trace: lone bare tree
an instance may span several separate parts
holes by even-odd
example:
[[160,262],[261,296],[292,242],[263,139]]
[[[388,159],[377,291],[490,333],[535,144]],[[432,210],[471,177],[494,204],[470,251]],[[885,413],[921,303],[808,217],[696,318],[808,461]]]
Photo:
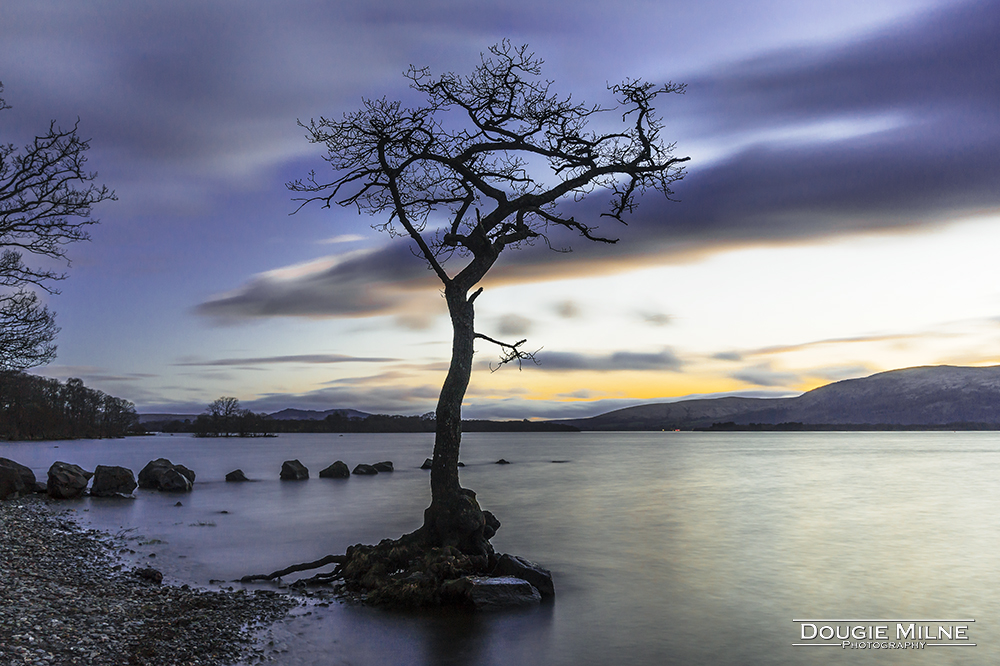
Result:
[[[113,191],[93,183],[97,175],[84,169],[89,142],[80,138],[77,132],[79,121],[69,129],[62,129],[52,120],[47,131],[19,150],[12,143],[0,144],[0,247],[3,251],[0,255],[0,370],[18,370],[45,364],[55,357],[54,337],[58,331],[52,313],[40,303],[37,294],[25,286],[32,285],[51,294],[59,292],[50,283],[66,278],[65,274],[50,270],[27,267],[22,259],[22,253],[67,261],[66,246],[71,243],[90,239],[85,227],[99,221],[91,217],[92,206],[102,201],[116,198]],[[11,108],[0,96],[0,111]]]
[[[683,177],[682,158],[672,156],[673,144],[662,141],[662,123],[653,106],[660,94],[683,92],[684,86],[631,80],[608,87],[618,103],[610,108],[582,104],[551,92],[551,82],[540,78],[542,62],[526,49],[505,41],[490,48],[470,77],[450,73],[434,77],[427,68],[412,67],[405,73],[413,89],[426,96],[426,104],[412,109],[386,99],[364,100],[362,108],[337,120],[321,118],[303,125],[311,142],[324,145],[334,178],[321,180],[313,171],[307,179],[288,183],[301,203],[348,206],[383,218],[373,226],[394,236],[408,236],[441,281],[453,327],[452,358],[436,409],[436,433],[431,472],[431,503],[425,512],[423,526],[409,538],[430,547],[453,547],[483,563],[494,555],[488,540],[500,525],[490,513],[482,511],[472,491],[461,487],[458,474],[462,403],[470,380],[476,339],[500,345],[502,363],[530,359],[521,342],[504,342],[475,331],[473,307],[483,288],[477,286],[504,251],[529,245],[557,227],[575,231],[590,241],[611,243],[616,240],[598,234],[595,226],[567,215],[561,206],[597,192],[611,199],[605,216],[618,221],[634,210],[637,196],[650,189],[670,197],[672,183]],[[612,114],[622,120],[614,131],[602,133],[588,129],[591,119]],[[449,272],[449,258],[462,258],[461,267]]]

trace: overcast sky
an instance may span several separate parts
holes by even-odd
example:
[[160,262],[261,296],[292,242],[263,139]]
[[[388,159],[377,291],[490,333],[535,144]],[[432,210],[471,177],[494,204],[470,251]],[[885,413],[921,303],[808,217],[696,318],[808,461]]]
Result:
[[53,121],[79,124],[91,144],[89,164],[120,198],[97,207],[91,242],[70,248],[69,278],[49,301],[60,327],[58,359],[34,372],[84,383],[135,402],[141,412],[197,413],[219,395],[232,395],[259,412],[290,407],[412,414],[432,411],[450,352],[450,329],[438,283],[404,240],[393,241],[370,228],[379,221],[350,210],[296,209],[285,182],[329,169],[296,121],[353,111],[366,96],[419,102],[401,74],[410,64],[467,74],[490,45],[503,39],[531,45],[555,90],[590,103],[612,104],[606,85],[631,77],[687,83],[687,92],[657,105],[677,155],[690,157],[687,176],[674,187],[676,202],[647,194],[626,227],[598,217],[607,199],[591,195],[572,211],[621,241],[611,247],[564,235],[553,240],[572,253],[554,253],[542,245],[504,255],[477,302],[477,329],[493,337],[527,338],[541,365],[489,372],[497,350],[483,344],[465,406],[468,417],[516,418],[589,415],[644,401],[702,394],[791,395],[839,379],[915,365],[1000,363],[1000,284],[995,266],[1000,239],[1000,3],[927,0],[711,0],[704,2],[340,2],[58,2],[7,0],[0,9],[0,78],[10,110],[0,113],[0,141],[23,144]]

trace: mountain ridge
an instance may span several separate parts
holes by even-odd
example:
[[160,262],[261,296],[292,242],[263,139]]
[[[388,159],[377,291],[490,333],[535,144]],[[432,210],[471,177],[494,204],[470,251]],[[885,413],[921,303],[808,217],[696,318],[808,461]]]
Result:
[[868,377],[838,381],[812,390],[792,398],[703,398],[666,403],[653,403],[624,408],[585,419],[569,419],[557,421],[584,430],[650,430],[703,428],[722,423],[730,423],[736,426],[787,424],[846,426],[884,425],[906,427],[954,424],[992,424],[1000,427],[1000,366],[970,367],[942,365],[907,368],[877,373]]

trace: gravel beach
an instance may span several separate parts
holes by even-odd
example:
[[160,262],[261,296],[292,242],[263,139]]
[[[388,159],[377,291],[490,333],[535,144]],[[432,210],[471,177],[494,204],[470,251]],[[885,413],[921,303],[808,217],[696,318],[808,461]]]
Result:
[[282,618],[297,602],[282,594],[268,591],[209,591],[163,585],[143,577],[114,558],[115,538],[95,531],[82,529],[54,503],[37,496],[0,502],[0,666],[29,664],[48,665],[216,665],[259,662],[267,657],[255,640],[257,630]]

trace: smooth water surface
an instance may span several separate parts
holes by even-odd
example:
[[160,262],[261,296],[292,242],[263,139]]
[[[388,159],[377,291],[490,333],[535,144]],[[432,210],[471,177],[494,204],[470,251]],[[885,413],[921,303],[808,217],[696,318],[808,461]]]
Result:
[[[277,656],[280,664],[842,664],[978,664],[994,662],[1000,651],[1000,433],[673,433],[465,434],[461,479],[504,524],[493,541],[497,551],[522,555],[553,570],[556,602],[533,610],[468,617],[458,614],[396,614],[336,604],[284,622],[279,629],[289,651]],[[427,472],[418,468],[432,447],[432,435],[303,435],[247,440],[156,436],[118,440],[0,444],[0,455],[27,464],[42,478],[51,462],[62,459],[92,470],[96,464],[124,465],[138,472],[149,460],[163,456],[192,468],[198,474],[194,492],[181,496],[138,491],[136,500],[84,499],[65,503],[83,519],[110,532],[131,528],[152,544],[135,548],[171,579],[207,586],[212,579],[230,580],[343,551],[354,542],[373,543],[417,528],[429,499]],[[971,618],[971,646],[885,651],[796,646],[801,618]],[[318,479],[318,471],[338,458],[353,465],[392,459],[397,472],[342,480]],[[285,459],[300,459],[314,477],[304,482],[279,482],[278,470]],[[225,484],[224,473],[240,467],[255,483]],[[501,456],[514,464],[492,464]]]

